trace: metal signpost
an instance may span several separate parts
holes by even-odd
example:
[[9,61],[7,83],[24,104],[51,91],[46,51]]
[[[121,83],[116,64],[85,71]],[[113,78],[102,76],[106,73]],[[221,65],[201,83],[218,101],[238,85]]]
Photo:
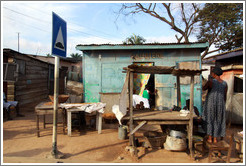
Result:
[[67,43],[67,25],[65,21],[56,14],[53,11],[52,14],[52,55],[55,55],[55,69],[54,74],[55,78],[54,83],[54,102],[53,111],[54,109],[53,118],[53,130],[52,147],[52,151],[51,153],[53,157],[57,158],[61,158],[63,157],[61,153],[57,150],[57,114],[58,106],[59,86],[59,63],[60,61],[59,56],[66,57]]

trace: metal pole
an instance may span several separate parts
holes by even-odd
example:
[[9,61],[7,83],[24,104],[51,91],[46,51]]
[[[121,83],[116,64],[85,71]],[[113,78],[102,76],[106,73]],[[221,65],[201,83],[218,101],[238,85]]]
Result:
[[54,99],[53,116],[53,131],[52,148],[52,155],[56,155],[58,154],[57,145],[57,115],[58,103],[59,87],[59,57],[57,56],[55,56],[55,71],[54,75],[55,73],[54,88]]

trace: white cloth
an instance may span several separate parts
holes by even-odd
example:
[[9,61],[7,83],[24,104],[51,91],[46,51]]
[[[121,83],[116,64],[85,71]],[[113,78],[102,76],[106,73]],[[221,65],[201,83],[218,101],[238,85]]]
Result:
[[[112,111],[115,115],[119,122],[119,124],[121,124],[121,120],[126,114],[128,110],[127,108],[129,107],[129,96],[128,87],[130,72],[128,71],[126,75],[125,81],[122,89],[119,101],[119,107],[118,105],[114,105],[112,108]],[[144,107],[146,108],[150,108],[149,104],[148,99],[143,98],[140,96],[142,98],[136,97],[133,94],[133,105],[135,108],[137,103],[138,105],[142,100],[144,103]]]
[[142,97],[142,96],[134,94],[133,97],[133,107],[136,107],[137,104],[140,104],[141,100],[144,104],[145,109],[146,108],[150,108],[150,107],[148,99]]
[[3,95],[3,108],[7,109],[9,106],[13,106],[16,107],[18,103],[18,101],[6,101],[8,102],[5,101],[6,97],[4,92]]
[[106,103],[102,103],[98,102],[100,103],[87,103],[89,104],[81,103],[82,104],[78,103],[79,104],[64,103],[60,104],[61,107],[66,109],[70,109],[73,108],[78,109],[84,111],[88,113],[93,113],[91,112],[98,111],[100,113],[104,113],[104,109],[103,109],[106,105]]
[[181,112],[180,116],[187,116],[190,112],[191,111],[182,109],[181,111],[180,109],[180,114]]
[[119,105],[113,105],[112,107],[112,111],[115,115],[117,119],[118,120],[120,125],[122,125],[121,120],[124,116],[124,113],[120,111]]
[[122,89],[119,101],[119,109],[118,111],[116,107],[115,112],[118,114],[115,114],[117,119],[118,119],[118,120],[121,125],[121,121],[122,117],[124,117],[126,114],[128,110],[127,109],[129,106],[129,102],[128,87],[129,71],[128,71],[126,75],[125,81],[123,87],[123,89]]

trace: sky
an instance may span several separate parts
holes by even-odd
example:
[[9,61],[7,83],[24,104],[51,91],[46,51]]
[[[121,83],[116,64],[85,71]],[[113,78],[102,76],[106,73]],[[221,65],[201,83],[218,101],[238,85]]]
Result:
[[[134,16],[130,16],[126,17],[122,15],[118,17],[117,13],[121,7],[121,2],[101,2],[99,1],[95,2],[91,1],[83,2],[76,1],[72,3],[64,1],[40,1],[36,2],[32,1],[15,2],[11,1],[1,1],[1,20],[2,48],[9,48],[18,51],[18,40],[19,42],[19,50],[21,53],[37,55],[44,55],[51,54],[52,26],[52,12],[54,12],[67,22],[67,56],[69,57],[71,53],[82,53],[75,49],[76,45],[81,44],[122,44],[122,41],[133,34],[139,35],[145,38],[147,43],[157,42],[164,43],[172,43],[177,42],[174,34],[178,34],[166,24],[161,21],[146,14],[138,14]],[[196,36],[194,35],[190,37],[190,42],[196,42]],[[173,10],[175,17],[179,17],[178,13],[175,13],[175,9]]]

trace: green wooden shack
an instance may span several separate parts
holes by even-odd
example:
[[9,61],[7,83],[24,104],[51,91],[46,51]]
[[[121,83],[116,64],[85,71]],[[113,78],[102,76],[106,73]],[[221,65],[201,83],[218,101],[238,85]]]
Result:
[[[112,105],[117,104],[125,79],[126,74],[122,72],[124,67],[132,64],[148,66],[174,66],[175,68],[190,69],[201,69],[201,53],[208,47],[208,43],[196,43],[187,44],[183,43],[171,43],[153,44],[131,45],[116,44],[84,45],[77,45],[75,49],[82,51],[83,59],[83,75],[84,97],[84,102],[92,102],[107,101],[107,106],[110,111]],[[161,107],[171,109],[174,105],[178,105],[177,100],[177,90],[176,77],[169,75],[151,75],[143,74],[134,76],[134,93],[141,95],[146,84],[153,89],[157,89],[157,93],[154,97],[154,104],[155,108]],[[202,110],[202,76],[195,76],[194,104],[201,113]],[[190,89],[190,78],[180,78],[181,88],[181,103],[182,109],[186,104],[186,100],[189,99]]]

